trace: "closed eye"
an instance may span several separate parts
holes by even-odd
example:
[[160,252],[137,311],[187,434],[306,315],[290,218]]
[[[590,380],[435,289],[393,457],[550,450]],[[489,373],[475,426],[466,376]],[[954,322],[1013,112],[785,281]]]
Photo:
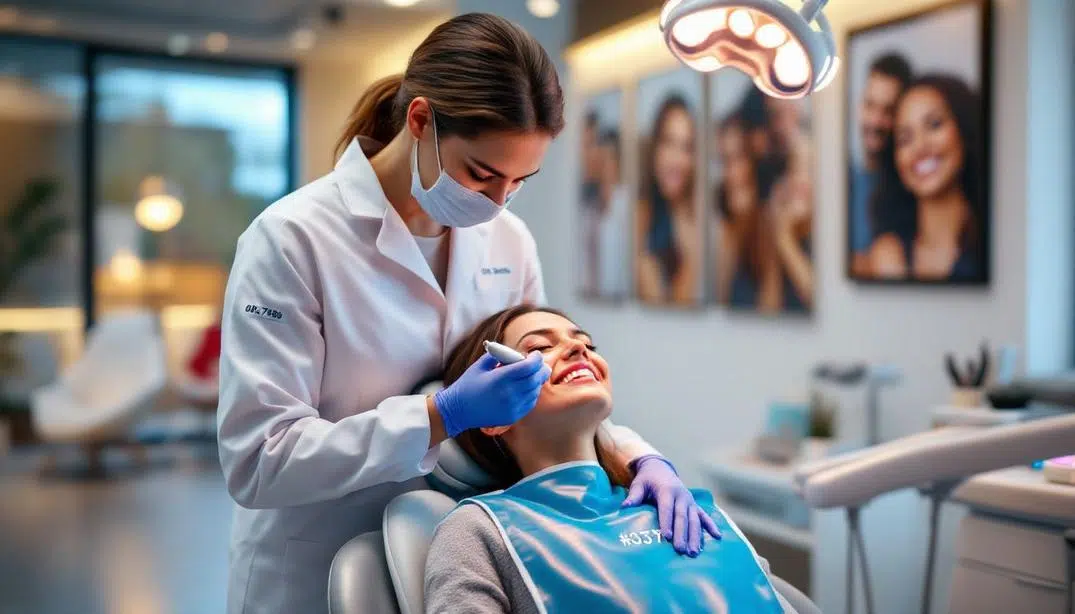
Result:
[[472,167],[468,167],[469,173],[473,179],[479,182],[486,182],[491,180],[495,177],[492,175],[484,175]]

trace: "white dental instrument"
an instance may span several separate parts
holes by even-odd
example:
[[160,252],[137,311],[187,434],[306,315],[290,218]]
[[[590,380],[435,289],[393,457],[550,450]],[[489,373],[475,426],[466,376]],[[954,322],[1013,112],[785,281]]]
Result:
[[485,350],[503,365],[507,365],[519,362],[525,359],[524,355],[511,348],[496,342],[486,340],[484,343]]

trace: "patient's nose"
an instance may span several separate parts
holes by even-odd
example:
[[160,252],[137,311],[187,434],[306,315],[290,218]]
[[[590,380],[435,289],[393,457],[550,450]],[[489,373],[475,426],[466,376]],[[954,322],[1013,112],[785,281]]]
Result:
[[572,339],[565,342],[566,344],[566,349],[564,354],[564,358],[567,359],[573,358],[581,354],[585,351],[586,345],[579,340]]

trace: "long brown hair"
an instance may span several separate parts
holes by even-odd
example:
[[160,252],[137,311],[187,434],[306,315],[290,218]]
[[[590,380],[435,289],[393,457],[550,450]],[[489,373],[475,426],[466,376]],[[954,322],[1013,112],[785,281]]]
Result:
[[337,158],[355,137],[366,136],[382,143],[390,142],[403,127],[407,109],[416,97],[425,97],[434,109],[439,137],[455,135],[470,139],[488,131],[523,132],[542,131],[555,138],[564,127],[562,91],[554,63],[538,42],[518,25],[500,17],[483,13],[470,13],[458,16],[438,26],[414,51],[404,74],[384,78],[371,85],[356,104],[335,149]]
[[[555,314],[570,320],[568,316],[559,310],[527,304],[522,304],[493,314],[476,326],[450,353],[447,360],[442,383],[447,386],[455,382],[484,352],[483,341],[488,340],[502,342],[507,326],[518,317],[531,313],[538,312]],[[472,459],[497,481],[499,488],[507,488],[524,477],[516,460],[508,448],[500,438],[486,435],[479,429],[470,429],[459,434],[454,439]],[[613,484],[625,487],[629,486],[632,476],[625,459],[616,452],[614,444],[599,434],[595,439],[598,461],[608,474]]]

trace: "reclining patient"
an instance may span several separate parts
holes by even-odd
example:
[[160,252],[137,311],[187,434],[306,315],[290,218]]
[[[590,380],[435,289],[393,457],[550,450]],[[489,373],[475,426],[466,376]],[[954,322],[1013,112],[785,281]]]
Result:
[[437,528],[427,560],[425,582],[426,611],[435,613],[642,612],[795,612],[771,586],[766,562],[758,556],[735,525],[716,508],[708,491],[692,490],[697,503],[713,517],[722,536],[692,556],[681,555],[663,538],[653,506],[624,507],[631,476],[625,461],[600,427],[612,410],[610,370],[586,334],[558,311],[524,305],[496,314],[478,326],[449,356],[443,384],[450,385],[484,354],[483,340],[496,340],[525,354],[538,350],[553,372],[531,413],[511,427],[476,429],[462,433],[456,441],[504,489],[464,500]]

